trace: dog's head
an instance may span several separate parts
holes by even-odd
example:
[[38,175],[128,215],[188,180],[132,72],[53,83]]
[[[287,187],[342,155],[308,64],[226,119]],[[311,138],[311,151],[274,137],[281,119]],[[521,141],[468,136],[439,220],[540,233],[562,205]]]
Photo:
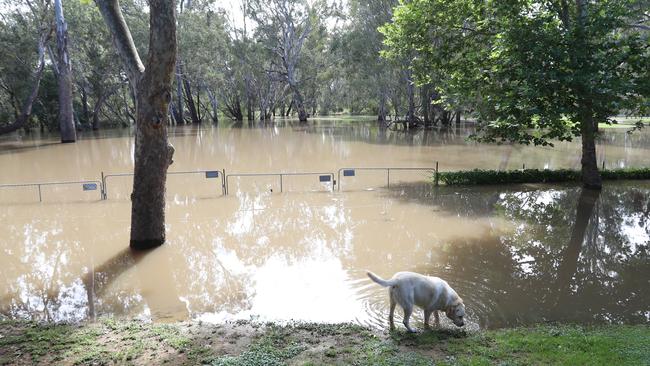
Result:
[[464,326],[465,307],[461,298],[459,297],[447,307],[446,311],[446,315],[455,325],[460,327]]

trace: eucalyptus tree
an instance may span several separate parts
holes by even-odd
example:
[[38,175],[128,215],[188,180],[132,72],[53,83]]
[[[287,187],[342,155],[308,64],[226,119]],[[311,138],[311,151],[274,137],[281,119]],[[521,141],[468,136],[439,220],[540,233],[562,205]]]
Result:
[[118,0],[95,0],[112,35],[113,41],[129,79],[136,102],[136,118],[133,191],[131,195],[132,204],[130,246],[134,249],[146,249],[162,245],[165,240],[165,188],[167,171],[172,162],[174,150],[167,137],[168,109],[171,96],[171,85],[176,58],[176,21],[175,0],[149,0],[149,45],[146,66],[142,63],[131,34],[122,14]]
[[650,91],[650,53],[646,36],[641,34],[643,17],[647,17],[647,1],[627,0],[607,0],[501,1],[461,0],[441,1],[415,0],[399,6],[395,11],[394,22],[384,27],[388,57],[403,57],[417,50],[417,55],[412,58],[413,68],[420,83],[429,82],[433,74],[445,76],[444,84],[437,86],[445,101],[461,95],[471,102],[479,118],[478,140],[491,142],[510,141],[527,144],[552,145],[552,140],[569,140],[580,135],[582,142],[582,176],[585,187],[601,188],[601,179],[597,168],[595,143],[599,122],[611,123],[613,115],[623,111],[640,114],[647,110]]
[[304,51],[303,46],[312,30],[315,18],[319,16],[317,6],[310,5],[306,0],[256,0],[251,3],[251,17],[257,24],[256,32],[259,38],[274,54],[273,65],[270,71],[287,83],[293,95],[293,102],[298,113],[298,117],[301,122],[306,122],[308,117],[304,102],[304,98],[301,88],[302,77],[299,63]]

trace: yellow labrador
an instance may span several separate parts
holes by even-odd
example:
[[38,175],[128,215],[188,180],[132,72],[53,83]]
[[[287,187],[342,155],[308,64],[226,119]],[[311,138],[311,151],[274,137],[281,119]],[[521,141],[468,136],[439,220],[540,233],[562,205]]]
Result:
[[391,330],[395,329],[393,319],[396,303],[403,307],[404,315],[403,322],[409,332],[416,332],[408,323],[415,304],[424,310],[425,329],[429,327],[430,314],[434,314],[436,325],[439,325],[439,319],[438,310],[442,310],[455,325],[460,327],[464,325],[465,308],[463,301],[447,282],[437,277],[431,277],[411,272],[398,272],[389,280],[384,280],[368,270],[367,275],[375,282],[385,287],[389,287],[390,305],[389,321]]

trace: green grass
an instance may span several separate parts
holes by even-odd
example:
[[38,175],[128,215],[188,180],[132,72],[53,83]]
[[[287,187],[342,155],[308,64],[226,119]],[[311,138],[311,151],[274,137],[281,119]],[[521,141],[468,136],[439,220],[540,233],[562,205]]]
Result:
[[[439,329],[412,334],[400,330],[389,334],[350,324],[299,324],[285,325],[240,323],[224,325],[209,325],[197,323],[160,324],[107,319],[100,322],[76,325],[51,324],[17,321],[0,321],[0,364],[185,364],[189,365],[206,364],[218,366],[297,365],[477,365],[650,365],[650,325],[614,325],[602,326],[550,325],[472,332],[456,329]],[[227,351],[223,351],[223,345],[235,345]]]
[[501,364],[520,365],[650,365],[650,333],[647,326],[619,326],[597,327],[565,326],[543,326],[532,328],[520,328],[486,332],[477,334],[465,339],[450,339],[448,343],[448,351],[456,356],[457,364],[464,365],[490,365],[497,361]]

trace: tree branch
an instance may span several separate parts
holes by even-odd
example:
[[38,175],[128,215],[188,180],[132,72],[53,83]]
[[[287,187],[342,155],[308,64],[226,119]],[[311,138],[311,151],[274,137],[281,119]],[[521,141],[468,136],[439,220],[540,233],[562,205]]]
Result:
[[112,35],[114,44],[129,76],[129,80],[134,88],[139,80],[142,76],[145,70],[132,38],[131,34],[120,9],[119,4],[119,0],[94,0],[99,9],[101,14],[107,24]]

